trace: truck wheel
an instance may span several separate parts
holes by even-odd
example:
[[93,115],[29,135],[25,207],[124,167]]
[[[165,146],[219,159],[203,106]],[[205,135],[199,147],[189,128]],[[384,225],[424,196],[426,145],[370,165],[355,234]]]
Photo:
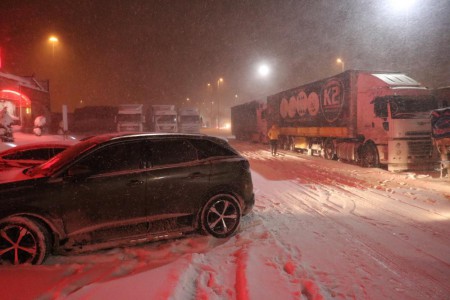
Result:
[[266,138],[265,140],[266,136],[262,133],[260,133],[259,139],[259,143],[264,144],[266,144]]
[[323,149],[324,155],[324,157],[329,160],[333,160],[337,158],[336,157],[335,148],[332,140],[331,139],[327,139],[325,142],[324,147],[324,151]]
[[11,217],[3,220],[0,224],[0,264],[10,264],[14,265],[27,264],[40,264],[44,261],[50,250],[51,245],[50,240],[50,236],[47,230],[41,224],[24,217]]
[[295,152],[295,143],[293,138],[292,138],[290,139],[289,140],[289,150],[293,152]]
[[377,149],[374,143],[368,142],[363,145],[361,149],[360,154],[361,166],[369,168],[374,167],[378,167],[379,165],[379,157]]
[[283,145],[282,149],[285,150],[289,150],[290,145],[290,141],[289,137],[287,137],[283,139]]

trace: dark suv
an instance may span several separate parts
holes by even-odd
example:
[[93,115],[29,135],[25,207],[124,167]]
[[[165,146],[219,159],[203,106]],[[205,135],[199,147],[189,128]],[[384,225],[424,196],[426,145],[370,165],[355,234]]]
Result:
[[239,225],[241,216],[250,212],[254,203],[253,186],[248,162],[224,140],[210,136],[179,134],[111,134],[92,137],[69,148],[41,165],[25,169],[12,169],[13,174],[0,176],[0,264],[41,264],[49,253],[78,252],[179,236],[197,230],[219,238],[225,238],[235,233]]

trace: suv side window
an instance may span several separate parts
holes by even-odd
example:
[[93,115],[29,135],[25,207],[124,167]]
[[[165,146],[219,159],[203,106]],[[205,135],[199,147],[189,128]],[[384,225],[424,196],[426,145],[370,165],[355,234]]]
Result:
[[209,140],[197,139],[192,139],[191,141],[194,146],[198,149],[199,154],[199,159],[204,159],[212,157],[225,156],[235,156],[236,154],[230,149],[226,148],[226,147],[213,142]]
[[173,164],[188,162],[192,161],[196,161],[198,158],[196,149],[186,140],[181,139],[172,139],[168,140],[161,140],[151,141],[147,143],[145,150],[147,156],[151,166],[157,166]]
[[139,169],[143,167],[141,156],[141,142],[126,142],[116,144],[108,145],[90,154],[82,160],[79,164],[86,166],[95,174],[109,173],[110,172]]

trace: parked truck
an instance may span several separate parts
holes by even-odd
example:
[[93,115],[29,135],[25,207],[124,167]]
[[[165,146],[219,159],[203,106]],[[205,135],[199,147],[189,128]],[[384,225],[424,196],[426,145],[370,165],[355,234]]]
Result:
[[266,143],[268,142],[267,137],[267,122],[265,114],[266,110],[266,105],[265,101],[259,100],[254,100],[249,102],[231,107],[231,131],[237,140],[243,140],[255,142]]
[[142,132],[144,129],[145,117],[142,104],[123,104],[119,106],[117,115],[115,119],[118,132]]
[[202,119],[200,115],[199,110],[196,108],[192,108],[184,107],[179,109],[178,116],[178,126],[179,132],[184,133],[200,133],[200,129],[202,125]]
[[149,123],[150,121],[149,127],[150,131],[155,132],[166,132],[173,133],[178,132],[177,116],[177,112],[175,106],[176,105],[151,105],[149,113]]
[[437,161],[436,151],[432,145],[430,119],[430,111],[438,106],[430,90],[404,74],[393,72],[377,72],[348,70],[338,75],[294,88],[268,97],[267,102],[267,111],[268,125],[277,124],[280,129],[280,146],[285,149],[305,151],[309,154],[319,154],[328,159],[336,159],[358,163],[366,167],[376,167],[384,164],[391,172],[412,169],[427,169],[434,166]]

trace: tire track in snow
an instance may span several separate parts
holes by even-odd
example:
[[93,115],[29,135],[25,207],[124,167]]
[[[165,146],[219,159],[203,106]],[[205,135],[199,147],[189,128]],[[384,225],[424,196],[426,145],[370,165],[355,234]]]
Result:
[[[435,286],[441,286],[441,290],[448,290],[448,285],[442,284],[443,279],[445,283],[445,268],[435,268],[427,265],[419,266],[410,264],[410,260],[402,257],[403,251],[393,252],[389,246],[382,245],[375,240],[363,235],[358,234],[354,226],[346,222],[340,222],[338,218],[329,218],[328,214],[324,213],[322,209],[317,209],[317,206],[309,204],[305,201],[300,202],[307,207],[306,211],[310,213],[315,210],[320,215],[343,227],[347,228],[355,242],[361,244],[361,249],[365,249],[369,248],[372,251],[366,251],[365,254],[369,255],[372,259],[398,277],[403,276],[399,274],[422,274],[422,277],[428,277],[428,280],[433,281]],[[412,251],[422,252],[425,256],[429,256],[435,260],[446,265],[448,270],[448,263],[433,255],[424,252],[421,248],[417,247],[413,244],[404,241],[406,245],[403,246],[412,248]],[[419,282],[412,281],[408,284],[412,287],[415,286],[421,286],[427,294],[427,296],[434,296],[433,292],[428,289],[428,284]],[[363,217],[369,224],[379,226],[381,223],[372,218]],[[345,195],[340,195],[340,198],[344,196],[351,199],[349,201],[355,202],[351,198],[352,196],[361,197],[356,194],[349,193]],[[392,232],[382,226],[378,229],[385,231],[387,236]],[[355,213],[355,207],[349,211],[353,216],[362,217]],[[431,268],[435,274],[440,274],[440,281],[434,275],[429,272]],[[409,224],[410,219],[405,217],[402,224]],[[384,209],[384,212],[392,213],[392,211]],[[357,225],[364,225],[364,223],[358,222]],[[403,217],[401,214],[394,213],[398,216]],[[445,253],[444,248],[440,253]],[[400,237],[394,237],[391,239],[397,239]],[[365,200],[362,196],[360,200]],[[340,192],[336,189],[335,193]],[[413,221],[412,226],[416,225]],[[295,197],[293,194],[289,196]],[[310,199],[313,201],[316,199]]]
[[322,299],[321,292],[307,273],[303,269],[300,262],[300,256],[296,254],[297,249],[285,248],[264,225],[257,213],[253,213],[243,219],[242,227],[238,234],[230,238],[229,241],[203,254],[192,254],[185,268],[180,273],[177,284],[169,298],[174,299],[237,299],[241,300],[254,299],[301,299]]

